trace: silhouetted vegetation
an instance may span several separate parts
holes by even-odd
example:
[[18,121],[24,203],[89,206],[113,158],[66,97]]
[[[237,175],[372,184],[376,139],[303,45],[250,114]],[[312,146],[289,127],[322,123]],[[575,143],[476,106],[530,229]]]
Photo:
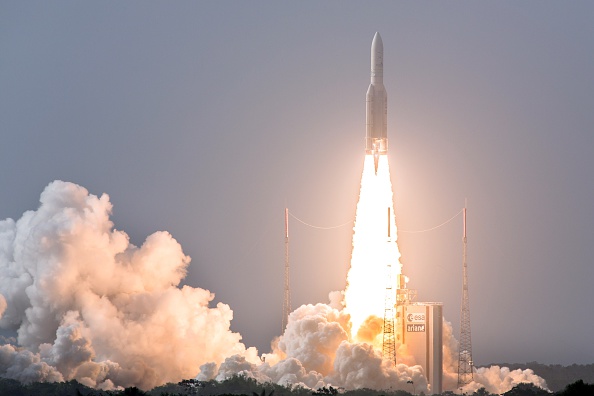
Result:
[[560,396],[569,396],[594,395],[594,384],[585,384],[583,380],[579,380],[575,382],[566,386],[566,387],[563,391],[556,393]]
[[[260,395],[257,394],[259,393],[253,392],[253,396],[261,396],[266,396],[266,389],[262,389],[262,390],[260,394]],[[274,394],[274,390],[273,390],[268,393],[268,396],[272,396]]]
[[521,383],[513,388],[509,391],[503,394],[506,396],[549,396],[550,394],[549,392],[532,384],[525,383]]
[[331,386],[327,386],[329,387],[324,387],[320,388],[316,391],[313,392],[312,395],[337,395],[339,390]]
[[[258,383],[256,380],[242,376],[236,376],[221,382],[209,381],[185,380],[176,384],[166,384],[149,391],[144,391],[135,387],[131,387],[119,390],[105,391],[90,388],[73,380],[68,382],[54,383],[41,383],[23,384],[15,380],[0,378],[0,396],[186,396],[190,395],[211,396],[334,396],[342,395],[347,396],[413,396],[411,392],[403,391],[361,389],[348,391],[330,386],[313,390],[297,386]],[[520,384],[504,394],[506,396],[561,396],[594,395],[594,384],[588,384],[581,380],[568,384],[564,389],[554,393],[550,393],[531,384]],[[493,396],[483,388],[468,396]],[[448,391],[441,394],[445,396],[455,396],[453,392]]]

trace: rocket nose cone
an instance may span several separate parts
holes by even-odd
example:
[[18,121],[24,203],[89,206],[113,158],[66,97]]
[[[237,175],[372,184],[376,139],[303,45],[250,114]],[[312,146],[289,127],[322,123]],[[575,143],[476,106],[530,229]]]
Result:
[[377,48],[382,48],[383,50],[383,44],[382,39],[379,33],[380,32],[376,32],[373,38],[372,42],[372,46],[376,47]]
[[377,77],[381,78],[383,67],[383,43],[380,34],[376,32],[373,39],[371,47],[371,69],[372,77]]

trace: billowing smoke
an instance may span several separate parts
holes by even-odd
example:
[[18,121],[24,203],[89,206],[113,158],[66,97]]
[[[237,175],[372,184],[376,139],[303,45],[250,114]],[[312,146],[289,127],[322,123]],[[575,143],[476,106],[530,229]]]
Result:
[[522,369],[511,370],[506,367],[492,366],[487,368],[485,367],[476,369],[474,373],[474,381],[468,385],[462,390],[466,393],[473,392],[481,388],[485,388],[489,393],[500,394],[508,391],[520,383],[531,383],[548,391],[547,385],[545,380],[537,375],[530,369],[520,370]]
[[[191,378],[220,380],[240,374],[265,382],[298,385],[315,389],[328,385],[345,388],[408,389],[412,380],[417,392],[429,390],[423,371],[407,353],[405,346],[398,346],[398,365],[382,359],[378,346],[382,331],[382,320],[376,316],[364,317],[354,336],[351,314],[344,306],[344,292],[331,292],[329,304],[304,305],[291,312],[284,334],[272,342],[272,352],[259,357],[256,350],[243,345],[239,334],[230,331],[232,312],[229,306],[220,303],[213,307],[208,306],[214,297],[209,291],[187,286],[179,287],[190,260],[183,252],[181,247],[167,232],[158,232],[149,236],[140,247],[133,246],[124,232],[116,229],[110,219],[112,206],[107,195],[97,197],[76,184],[55,181],[41,193],[39,209],[25,213],[17,222],[11,219],[0,221],[0,328],[16,331],[17,339],[0,339],[0,376],[24,381],[58,381],[74,379],[89,386],[105,389],[133,386],[148,389],[161,384]],[[545,388],[545,382],[529,370],[517,371],[495,367],[475,371],[475,381],[464,389],[471,390],[483,387],[494,393],[505,392],[519,382],[530,382]],[[457,376],[457,344],[449,324],[444,322],[444,389],[455,389]]]
[[[263,355],[264,363],[254,363],[239,355],[229,357],[219,366],[213,363],[203,365],[197,379],[202,380],[215,379],[221,381],[236,375],[242,375],[263,382],[271,382],[284,385],[292,384],[315,389],[325,386],[331,386],[348,389],[368,388],[377,389],[410,390],[412,381],[417,392],[430,392],[422,367],[414,364],[414,358],[407,353],[406,347],[401,345],[398,349],[398,361],[403,363],[394,365],[390,362],[382,359],[380,351],[369,343],[353,342],[350,332],[351,325],[349,315],[344,311],[325,304],[302,305],[291,314],[285,333],[273,343],[273,352]],[[505,367],[493,366],[474,370],[474,381],[461,390],[465,393],[471,393],[481,388],[495,394],[505,393],[520,383],[531,383],[547,390],[546,382],[530,370],[511,370]],[[457,352],[458,342],[453,336],[451,323],[444,321],[443,326],[444,345],[443,386],[444,390],[459,391],[457,384]],[[370,323],[375,327],[375,321],[371,319]]]
[[54,381],[75,379],[92,387],[137,386],[147,389],[163,383],[194,377],[202,364],[209,362],[222,363],[227,356],[239,354],[252,361],[258,360],[255,348],[247,349],[240,342],[240,335],[229,330],[232,312],[228,306],[220,303],[214,308],[208,307],[214,296],[207,290],[178,285],[185,275],[190,259],[184,254],[180,245],[166,232],[153,233],[140,247],[133,246],[124,232],[115,229],[109,218],[112,208],[108,195],[95,196],[76,184],[54,181],[42,192],[39,209],[27,212],[16,222],[11,219],[0,221],[0,295],[0,327],[17,331],[17,345],[3,345],[0,349],[0,375],[24,381]]
[[332,386],[350,389],[361,388],[392,389],[403,389],[407,387],[407,381],[413,381],[419,390],[427,390],[427,384],[420,366],[409,367],[403,364],[394,365],[390,362],[383,360],[379,351],[369,344],[352,342],[350,317],[345,311],[334,308],[326,304],[303,305],[290,314],[288,324],[284,333],[274,344],[273,353],[263,355],[265,362],[261,364],[251,364],[242,357],[238,356],[231,357],[221,364],[218,370],[212,365],[205,365],[197,378],[202,380],[213,379],[222,380],[234,375],[241,374],[262,381],[269,381],[281,384],[295,384],[315,389],[324,386]]
[[[474,369],[472,382],[461,389],[461,393],[466,394],[470,394],[482,388],[493,394],[502,394],[510,390],[515,386],[521,383],[531,383],[548,391],[548,388],[545,380],[537,375],[531,369],[521,370],[511,370],[507,367],[491,366],[492,367]],[[453,335],[452,324],[444,320],[443,327],[443,386],[444,390],[457,390],[458,360],[458,342]]]

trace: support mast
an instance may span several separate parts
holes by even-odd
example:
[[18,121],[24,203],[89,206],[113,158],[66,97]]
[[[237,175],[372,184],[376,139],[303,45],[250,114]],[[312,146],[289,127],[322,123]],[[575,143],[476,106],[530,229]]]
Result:
[[[388,262],[387,265],[387,281],[385,293],[385,305],[383,329],[383,341],[382,350],[383,358],[391,361],[396,364],[395,332],[394,320],[395,316],[395,291],[392,276],[392,263]],[[390,225],[390,209],[388,206],[388,221],[387,225],[388,235],[388,243],[392,243]]]
[[288,323],[288,317],[291,311],[290,291],[289,272],[289,239],[288,212],[288,208],[285,208],[285,262],[284,285],[284,291],[283,312],[281,334],[283,334],[285,330]]
[[469,298],[467,272],[467,245],[466,222],[466,206],[463,209],[463,286],[461,310],[460,338],[459,349],[458,374],[458,388],[466,385],[473,381],[473,363],[472,356],[471,333]]

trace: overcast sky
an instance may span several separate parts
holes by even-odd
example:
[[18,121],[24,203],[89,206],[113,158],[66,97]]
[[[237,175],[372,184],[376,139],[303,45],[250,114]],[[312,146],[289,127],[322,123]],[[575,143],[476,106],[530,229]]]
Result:
[[[438,225],[458,212],[468,198],[468,254],[474,362],[481,364],[499,362],[594,363],[594,230],[594,2],[512,1],[482,2],[460,1],[153,2],[1,1],[0,6],[0,218],[19,218],[24,211],[37,208],[40,192],[54,179],[76,182],[95,194],[108,193],[114,206],[113,222],[139,245],[153,231],[168,230],[192,258],[187,284],[208,289],[234,310],[233,330],[240,332],[245,343],[267,353],[271,339],[280,334],[284,260],[283,207],[305,221],[320,226],[335,226],[354,219],[364,155],[365,95],[369,81],[370,44],[375,31],[381,32],[385,50],[384,81],[388,95],[388,132],[397,224],[401,230],[422,230]],[[421,301],[444,301],[444,313],[458,334],[461,291],[461,217],[432,232],[398,235],[404,268]],[[292,306],[327,301],[328,292],[343,289],[350,260],[352,229],[316,230],[291,221]]]

